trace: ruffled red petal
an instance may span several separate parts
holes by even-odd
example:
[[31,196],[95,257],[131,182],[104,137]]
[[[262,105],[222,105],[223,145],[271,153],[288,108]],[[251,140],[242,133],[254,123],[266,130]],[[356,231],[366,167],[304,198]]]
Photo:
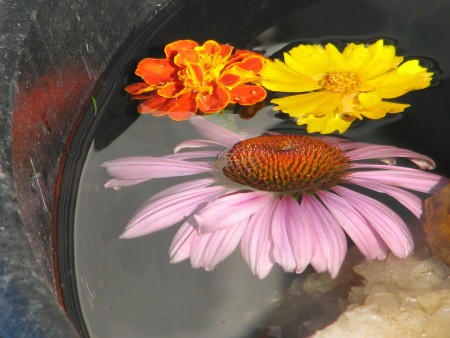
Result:
[[232,64],[243,70],[250,71],[257,73],[261,71],[264,65],[263,60],[261,57],[254,55],[255,56],[250,56],[246,58],[239,62]]
[[170,118],[176,121],[181,121],[186,120],[190,118],[195,115],[195,112],[189,111],[176,111],[174,112],[169,112],[168,115]]
[[178,68],[168,59],[160,59],[146,58],[139,62],[137,69],[136,68],[135,74],[141,77],[147,84],[152,85],[159,85],[168,82],[172,82],[177,79],[177,72]]
[[137,100],[145,100],[150,97],[150,96],[154,94],[153,92],[146,92],[141,94],[135,95],[134,96],[133,94],[132,99]]
[[198,43],[194,41],[190,40],[180,40],[173,42],[165,46],[164,51],[167,58],[172,59],[178,54],[180,50],[185,49],[193,49],[198,46]]
[[221,51],[221,47],[219,43],[213,40],[209,40],[205,42],[202,47],[203,47],[204,53],[208,55],[221,53],[219,52]]
[[217,83],[221,85],[226,87],[230,87],[235,86],[241,82],[241,77],[235,74],[231,73],[224,73],[217,81]]
[[233,47],[228,45],[220,45],[220,50],[219,54],[223,57],[222,58],[226,60],[227,59],[231,56],[233,49]]
[[156,89],[144,82],[138,82],[140,83],[131,84],[125,87],[124,90],[130,94],[135,95],[137,95],[147,91],[151,91]]
[[174,62],[177,66],[181,67],[185,67],[191,63],[198,63],[200,59],[200,56],[197,50],[191,49],[183,49],[178,52],[178,53],[174,58]]
[[251,57],[256,57],[262,59],[260,60],[264,60],[264,56],[261,55],[261,54],[246,50],[236,50],[235,52],[230,58],[227,63],[227,67],[229,64],[233,64],[239,62],[240,62],[245,59]]
[[201,112],[208,113],[214,113],[223,109],[227,106],[230,101],[230,96],[229,92],[220,86],[215,86],[213,90],[212,94],[204,94],[200,93],[197,97],[197,102],[198,108]]
[[203,80],[203,68],[198,64],[190,64],[186,67],[185,72],[185,76],[186,74],[185,80],[185,84],[192,87],[201,85]]
[[237,103],[243,105],[252,105],[265,99],[267,95],[265,89],[259,86],[255,85],[241,85],[232,89],[230,93],[231,95],[231,103]]
[[185,87],[182,83],[169,83],[159,88],[157,92],[158,94],[159,95],[165,98],[174,98],[180,96],[186,88]]
[[144,114],[151,114],[157,116],[162,116],[168,114],[172,118],[178,120],[182,120],[187,119],[194,115],[197,109],[196,101],[194,93],[189,92],[180,96],[176,98],[165,98],[158,95],[156,93],[147,99],[138,106],[138,112]]

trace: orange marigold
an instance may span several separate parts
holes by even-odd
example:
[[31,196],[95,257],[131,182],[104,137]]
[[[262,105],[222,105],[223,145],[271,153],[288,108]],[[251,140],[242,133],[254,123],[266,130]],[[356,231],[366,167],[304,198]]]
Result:
[[265,99],[267,91],[259,85],[260,80],[259,73],[264,65],[264,57],[259,54],[245,50],[236,50],[233,54],[233,46],[223,45],[211,40],[207,41],[201,46],[193,40],[180,40],[166,45],[165,50],[166,59],[145,58],[139,62],[135,74],[141,77],[143,82],[128,85],[125,89],[135,99],[141,99],[145,100],[138,106],[138,112],[144,114],[148,113],[158,116],[167,115],[175,120],[186,120],[198,112],[210,114],[223,110],[228,104],[252,105]]

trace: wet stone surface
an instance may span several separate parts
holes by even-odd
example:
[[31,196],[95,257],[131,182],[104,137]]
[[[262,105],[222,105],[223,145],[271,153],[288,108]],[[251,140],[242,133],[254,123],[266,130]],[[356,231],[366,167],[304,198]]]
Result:
[[424,229],[426,233],[428,244],[434,254],[448,265],[450,265],[450,184],[449,184],[439,192],[425,201],[425,218]]

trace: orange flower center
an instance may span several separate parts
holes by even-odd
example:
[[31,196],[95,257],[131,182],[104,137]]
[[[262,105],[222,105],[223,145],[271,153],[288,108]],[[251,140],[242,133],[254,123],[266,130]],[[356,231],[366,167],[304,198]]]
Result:
[[361,83],[359,76],[353,73],[349,72],[339,72],[337,71],[335,72],[326,73],[319,82],[319,85],[326,90],[336,93],[343,94],[348,94],[356,92]]
[[208,83],[217,79],[219,76],[225,65],[223,58],[219,55],[204,55],[206,56],[202,56],[199,63],[204,73],[204,83]]
[[349,160],[341,150],[330,144],[313,137],[298,135],[269,135],[247,139],[235,144],[225,153],[220,157],[224,162],[223,173],[230,180],[259,190],[290,193],[294,194],[308,192],[330,188],[341,182],[349,167]]

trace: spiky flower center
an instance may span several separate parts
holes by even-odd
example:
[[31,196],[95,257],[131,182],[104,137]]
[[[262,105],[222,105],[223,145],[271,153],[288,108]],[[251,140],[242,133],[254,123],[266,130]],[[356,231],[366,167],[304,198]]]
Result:
[[224,161],[223,174],[230,180],[259,190],[297,194],[330,188],[342,181],[349,167],[349,160],[341,150],[328,143],[313,137],[298,135],[266,135],[244,140],[235,144],[225,153],[220,157]]
[[336,93],[343,94],[348,94],[356,92],[361,83],[361,81],[359,76],[351,72],[338,72],[334,72],[326,73],[319,82],[319,85],[326,90]]

